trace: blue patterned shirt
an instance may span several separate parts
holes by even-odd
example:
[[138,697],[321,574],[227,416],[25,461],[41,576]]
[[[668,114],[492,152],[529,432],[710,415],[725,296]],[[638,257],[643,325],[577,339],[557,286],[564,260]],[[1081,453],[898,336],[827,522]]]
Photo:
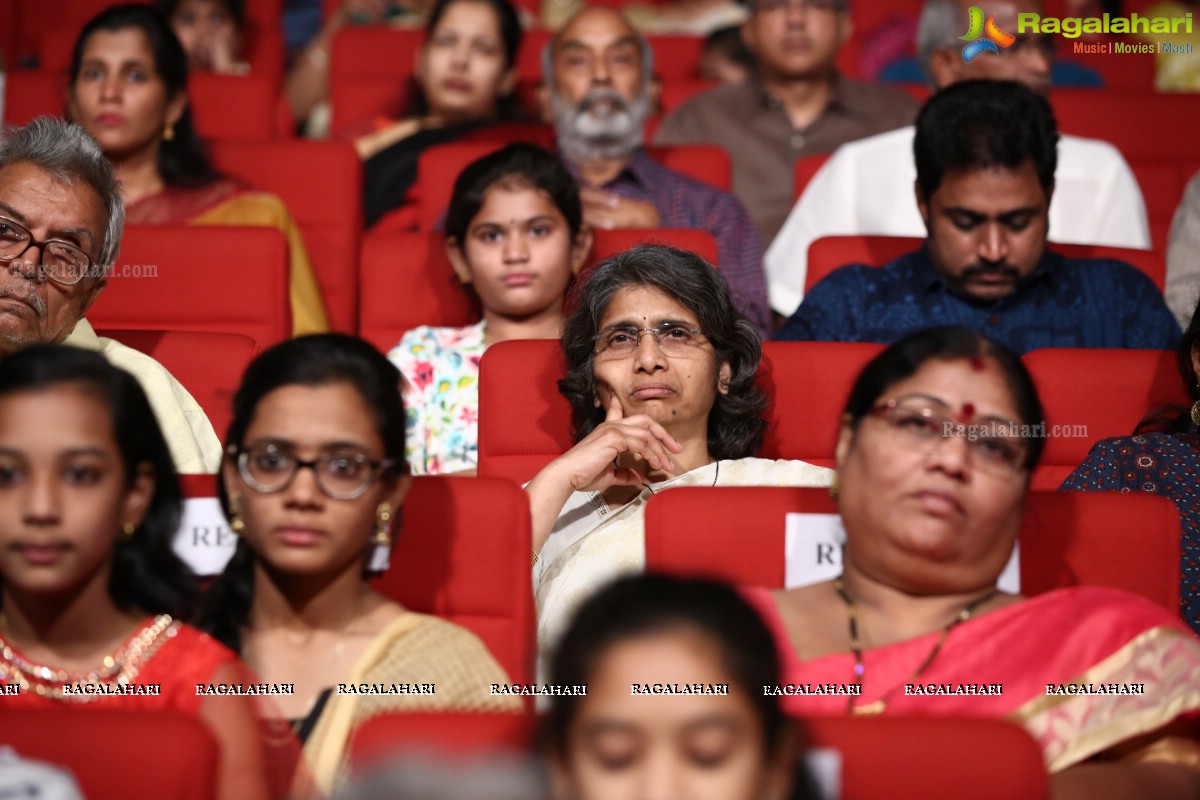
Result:
[[954,293],[931,263],[925,245],[918,250],[899,257],[880,268],[857,264],[841,267],[816,284],[774,338],[781,340],[806,341],[853,341],[891,343],[916,330],[939,325],[959,325],[980,331],[1020,355],[1037,348],[1060,347],[1174,349],[1182,333],[1158,289],[1146,275],[1126,263],[1108,259],[1069,259],[1047,250],[1037,268],[1009,295],[992,302],[978,302]]

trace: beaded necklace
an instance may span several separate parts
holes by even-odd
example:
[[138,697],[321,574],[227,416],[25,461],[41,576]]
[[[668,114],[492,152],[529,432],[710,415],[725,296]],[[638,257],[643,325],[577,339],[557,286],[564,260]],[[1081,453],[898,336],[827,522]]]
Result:
[[[84,693],[64,694],[63,686],[79,684],[100,685],[127,685],[133,681],[144,661],[148,660],[166,640],[175,635],[177,628],[170,614],[162,614],[114,653],[104,657],[100,666],[83,673],[72,673],[66,670],[58,670],[28,661],[0,636],[0,678],[18,684],[22,692],[31,691],[41,696],[66,702],[88,702],[103,696]],[[0,625],[7,631],[7,621],[0,614]]]
[[[841,577],[834,579],[834,588],[847,607],[850,642],[851,650],[855,658],[854,674],[855,684],[859,689],[859,695],[851,695],[848,699],[848,713],[853,716],[877,715],[884,711],[893,694],[900,689],[900,685],[894,686],[877,701],[861,707],[856,704],[861,690],[865,670],[862,644],[859,634],[857,605],[846,590]],[[966,605],[942,630],[940,636],[929,653],[913,672],[908,681],[914,683],[928,669],[939,654],[950,632],[960,624],[970,619],[979,607],[996,595],[997,590],[993,588],[988,594]]]

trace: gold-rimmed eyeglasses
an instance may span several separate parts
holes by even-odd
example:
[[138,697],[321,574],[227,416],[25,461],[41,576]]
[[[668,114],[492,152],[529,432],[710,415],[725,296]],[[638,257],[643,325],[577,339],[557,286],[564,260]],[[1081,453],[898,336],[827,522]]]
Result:
[[595,354],[599,360],[621,359],[629,357],[637,350],[642,336],[648,334],[652,335],[660,351],[667,355],[685,355],[706,341],[703,331],[683,322],[668,321],[651,328],[640,329],[633,325],[615,325],[606,327],[593,337],[595,344]]
[[1010,420],[988,417],[976,419],[968,423],[953,419],[940,410],[921,402],[891,399],[871,409],[871,415],[887,423],[896,443],[906,448],[927,455],[943,445],[950,438],[964,438],[973,464],[991,475],[1005,479],[1025,474],[1029,450],[1022,426]]

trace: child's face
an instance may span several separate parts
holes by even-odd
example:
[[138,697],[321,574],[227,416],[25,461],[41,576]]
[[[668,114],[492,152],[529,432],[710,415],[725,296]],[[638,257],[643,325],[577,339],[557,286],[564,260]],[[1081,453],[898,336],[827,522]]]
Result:
[[586,244],[574,240],[565,218],[546,192],[526,186],[499,183],[488,189],[482,206],[472,221],[462,242],[447,247],[459,278],[473,286],[481,300],[486,316],[527,317],[560,309],[571,277],[586,255]]

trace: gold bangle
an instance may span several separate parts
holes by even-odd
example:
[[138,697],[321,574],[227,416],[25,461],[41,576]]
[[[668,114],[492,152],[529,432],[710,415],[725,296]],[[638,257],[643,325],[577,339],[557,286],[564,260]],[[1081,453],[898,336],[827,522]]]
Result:
[[535,551],[532,555],[532,565],[536,565],[539,561],[540,557],[539,553]]

